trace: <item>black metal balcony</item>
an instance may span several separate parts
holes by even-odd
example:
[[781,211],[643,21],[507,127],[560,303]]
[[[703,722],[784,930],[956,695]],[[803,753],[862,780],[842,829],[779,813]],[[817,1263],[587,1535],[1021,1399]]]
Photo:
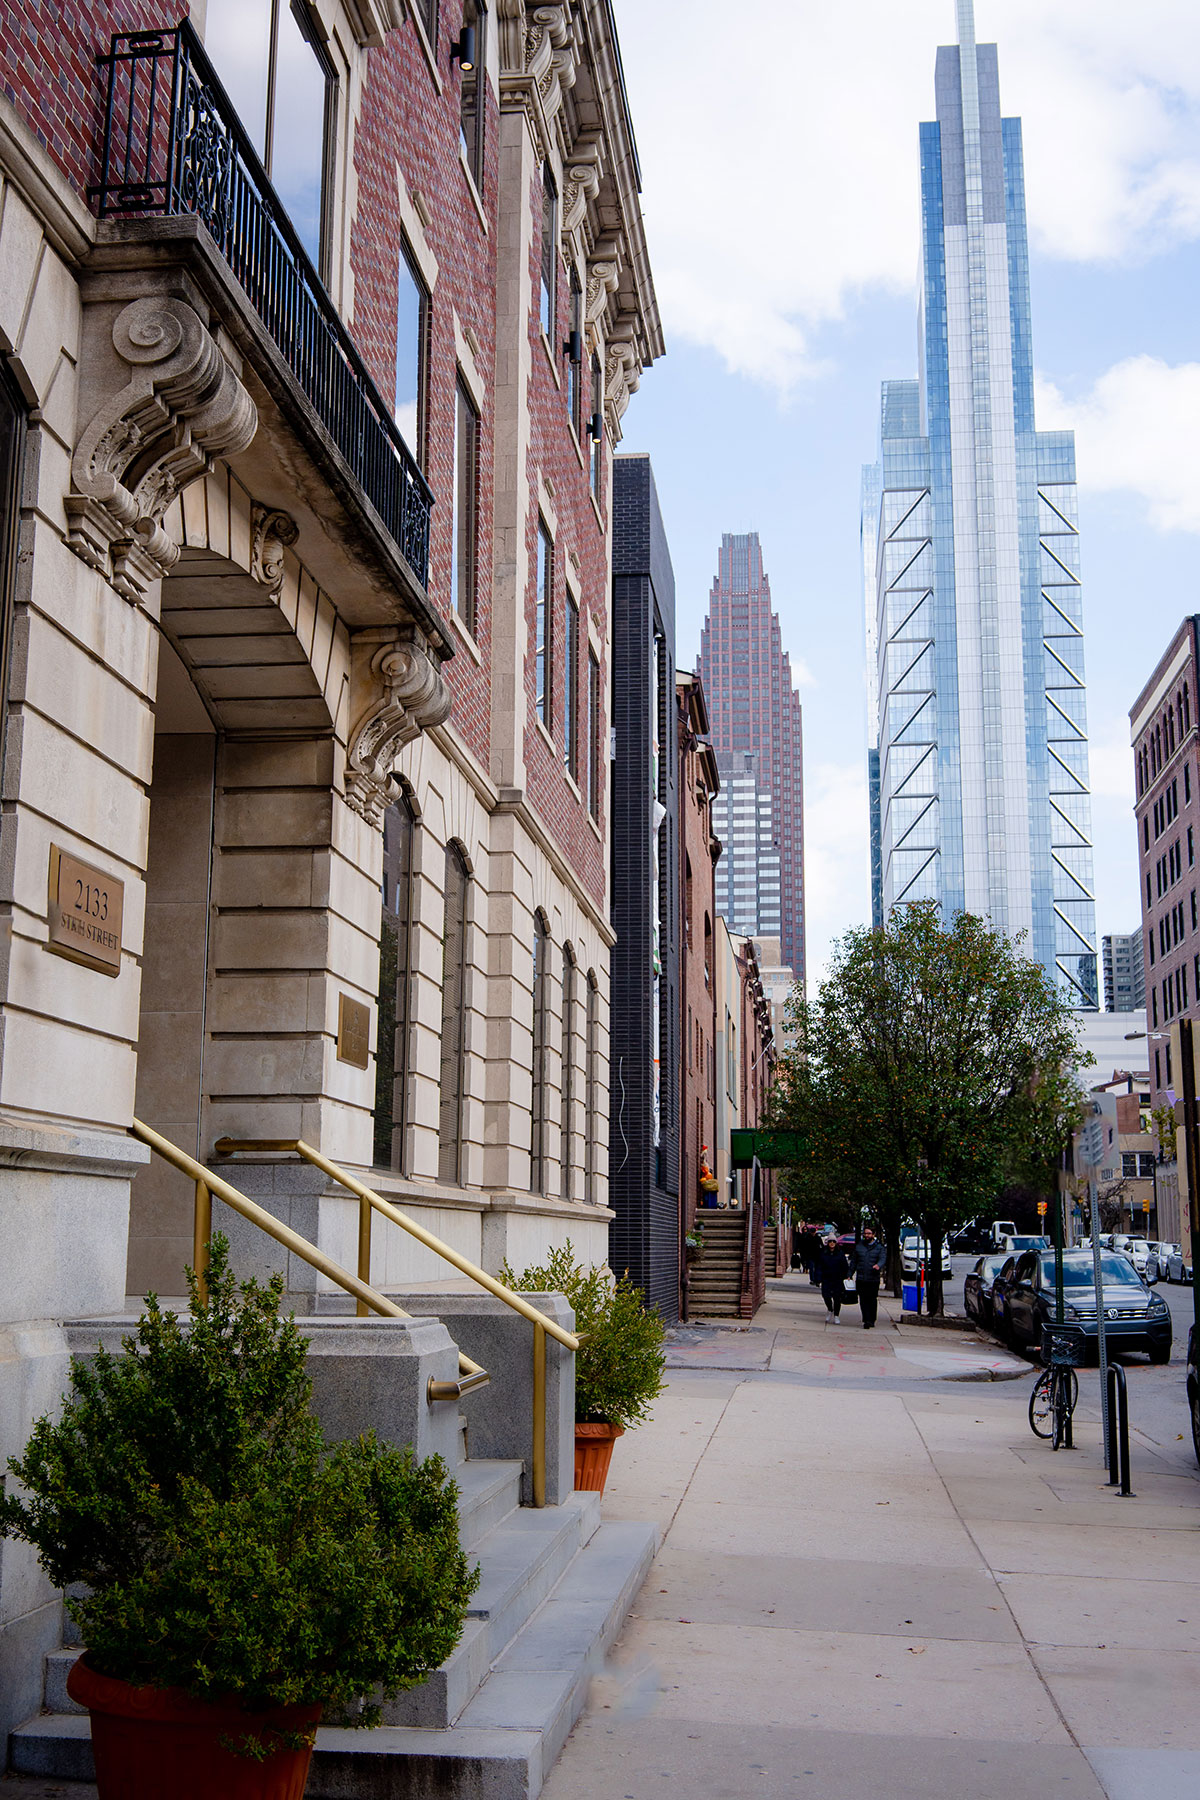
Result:
[[106,58],[107,84],[100,179],[92,194],[100,217],[196,215],[202,221],[370,503],[423,587],[427,584],[431,492],[300,241],[191,26],[185,21],[164,31],[116,34]]

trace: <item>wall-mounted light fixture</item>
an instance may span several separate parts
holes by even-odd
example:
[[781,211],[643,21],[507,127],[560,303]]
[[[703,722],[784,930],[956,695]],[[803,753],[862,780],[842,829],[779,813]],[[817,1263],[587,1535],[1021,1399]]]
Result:
[[582,333],[577,329],[572,329],[564,342],[563,349],[564,353],[572,363],[582,363],[583,357],[583,346]]
[[587,434],[599,444],[602,437],[603,429],[602,415],[598,410],[590,416],[587,428]]
[[463,72],[468,73],[474,71],[476,56],[476,28],[473,24],[464,26],[459,36],[450,45],[450,63],[458,61]]

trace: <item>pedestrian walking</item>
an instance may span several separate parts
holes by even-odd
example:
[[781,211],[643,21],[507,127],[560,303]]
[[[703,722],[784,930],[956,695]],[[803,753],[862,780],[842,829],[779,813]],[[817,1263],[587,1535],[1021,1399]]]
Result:
[[853,1273],[861,1310],[863,1329],[870,1329],[876,1325],[879,1291],[884,1270],[885,1256],[884,1246],[876,1238],[873,1228],[866,1226],[853,1251]]
[[828,1316],[838,1323],[845,1290],[845,1284],[850,1272],[846,1257],[836,1237],[831,1235],[825,1241],[818,1259],[818,1272],[822,1296],[826,1306]]
[[816,1287],[820,1285],[819,1266],[824,1247],[819,1233],[811,1227],[806,1230],[806,1266],[808,1270],[810,1286]]

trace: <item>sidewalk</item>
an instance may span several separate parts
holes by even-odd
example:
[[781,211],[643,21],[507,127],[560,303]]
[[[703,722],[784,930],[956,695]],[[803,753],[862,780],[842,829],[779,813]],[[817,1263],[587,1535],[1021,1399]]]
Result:
[[[920,1359],[975,1354],[955,1342],[909,1350],[908,1327],[826,1326],[819,1296],[795,1275],[770,1285],[754,1331],[717,1331],[673,1347],[671,1381],[651,1423],[619,1444],[605,1505],[610,1516],[658,1519],[664,1542],[615,1654],[543,1791],[544,1800],[644,1800],[676,1790],[710,1800],[920,1800],[944,1790],[982,1800],[1192,1800],[1200,1790],[1200,1485],[1189,1459],[1134,1439],[1134,1499],[1119,1499],[1103,1482],[1094,1373],[1083,1378],[1076,1451],[1054,1454],[1027,1427],[1028,1381],[949,1382]],[[698,1358],[743,1356],[732,1368]]]

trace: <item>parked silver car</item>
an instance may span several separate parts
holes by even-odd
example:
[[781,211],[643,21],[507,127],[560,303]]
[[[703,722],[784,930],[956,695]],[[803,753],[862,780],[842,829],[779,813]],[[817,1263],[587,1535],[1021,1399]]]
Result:
[[1181,1253],[1181,1246],[1165,1241],[1151,1241],[1149,1247],[1154,1270],[1147,1269],[1147,1281],[1159,1279],[1170,1281],[1169,1264],[1172,1253]]
[[1167,1281],[1191,1284],[1192,1276],[1190,1244],[1186,1251],[1181,1245],[1173,1245],[1167,1259]]

